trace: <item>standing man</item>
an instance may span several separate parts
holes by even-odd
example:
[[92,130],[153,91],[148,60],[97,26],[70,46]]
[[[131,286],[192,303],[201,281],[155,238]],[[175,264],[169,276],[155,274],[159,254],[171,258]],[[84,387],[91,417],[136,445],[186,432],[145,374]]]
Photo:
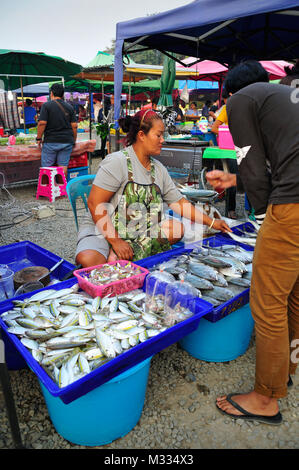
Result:
[[[50,101],[44,103],[41,109],[37,132],[37,143],[42,144],[41,165],[43,167],[56,165],[62,167],[67,178],[67,170],[73,146],[75,144],[77,136],[77,127],[76,116],[74,108],[64,101],[64,88],[61,84],[57,83],[52,85],[50,92]],[[44,135],[44,141],[41,140]]]
[[36,127],[36,123],[37,115],[36,109],[32,106],[32,100],[28,98],[26,100],[26,105],[24,108],[24,113],[25,125],[26,129],[33,128],[31,127]]
[[280,424],[283,419],[279,410],[278,399],[287,396],[287,387],[292,385],[291,375],[295,374],[298,361],[299,331],[299,133],[299,103],[297,90],[287,86],[268,83],[268,74],[258,62],[248,61],[238,65],[227,74],[225,89],[233,95],[227,100],[228,123],[236,148],[239,174],[235,175],[217,170],[206,174],[208,181],[216,188],[224,189],[234,185],[243,186],[255,211],[256,220],[261,225],[254,253],[252,278],[250,292],[250,304],[252,315],[255,321],[256,341],[256,369],[254,389],[248,393],[234,393],[217,398],[216,406],[223,413],[233,418],[254,420],[270,424]]

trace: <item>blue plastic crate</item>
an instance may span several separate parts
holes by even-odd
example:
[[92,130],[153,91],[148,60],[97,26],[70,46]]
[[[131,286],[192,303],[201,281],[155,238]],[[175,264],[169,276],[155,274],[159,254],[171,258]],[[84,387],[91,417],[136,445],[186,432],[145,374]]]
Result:
[[[205,319],[211,322],[216,322],[249,303],[249,293],[251,289],[247,288],[238,295],[226,302],[217,307],[214,307],[212,312],[208,313]],[[254,248],[244,244],[239,243],[233,240],[228,236],[217,235],[204,239],[202,245],[206,247],[218,247],[227,244],[234,246],[238,245],[242,247],[248,251],[253,251]],[[188,248],[195,248],[200,246],[201,244],[195,242],[191,245],[188,245]]]
[[[218,247],[225,244],[230,244],[233,246],[238,245],[249,251],[253,251],[253,248],[247,245],[238,243],[231,239],[229,236],[225,237],[218,235],[203,239],[202,241],[186,245],[183,247],[175,249],[140,260],[136,264],[149,269],[155,265],[184,254],[190,253],[193,249],[201,246],[208,247]],[[220,320],[249,302],[249,287],[234,297],[233,298],[217,307],[212,307],[212,309],[204,318],[209,321],[214,323]],[[166,288],[166,283],[164,287]]]
[[[75,382],[63,388],[59,388],[58,386],[34,358],[28,350],[21,342],[17,336],[7,332],[7,327],[1,316],[6,311],[12,309],[14,305],[10,299],[0,304],[0,324],[3,330],[3,336],[6,335],[18,350],[40,381],[53,396],[60,397],[63,402],[67,404],[73,401],[99,386],[103,384],[153,355],[166,348],[197,329],[201,318],[211,311],[212,305],[200,299],[195,299],[192,310],[193,316],[179,323],[142,343],[135,346]],[[73,278],[50,287],[58,290],[73,286],[78,281],[74,278]],[[31,296],[26,294],[14,298],[20,300]]]
[[[17,243],[11,244],[0,247],[0,264],[7,264],[12,271],[16,272],[24,268],[32,266],[43,266],[49,269],[57,263],[61,258],[55,254],[29,241],[24,241]],[[3,338],[5,345],[5,353],[8,369],[13,370],[17,370],[28,367],[24,359],[15,348],[13,343],[6,334]],[[57,268],[52,275],[50,273],[50,280],[61,280],[71,271],[75,269],[74,265],[65,260]],[[35,291],[31,293],[33,295]],[[4,302],[0,302],[1,305]]]
[[[49,269],[55,265],[62,258],[57,255],[30,241],[23,241],[21,242],[0,246],[0,264],[7,264],[12,271],[16,272],[24,268],[32,266],[43,266]],[[76,268],[74,265],[65,260],[50,276],[50,280],[59,280],[63,279],[65,275]]]
[[79,176],[88,175],[88,171],[89,167],[87,166],[83,167],[73,168],[68,168],[67,175],[67,181],[68,183],[71,179],[79,177]]

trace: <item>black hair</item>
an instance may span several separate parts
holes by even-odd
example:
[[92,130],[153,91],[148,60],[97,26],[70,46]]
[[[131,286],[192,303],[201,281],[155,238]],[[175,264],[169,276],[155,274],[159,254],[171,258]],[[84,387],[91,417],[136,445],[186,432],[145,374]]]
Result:
[[118,120],[119,125],[123,132],[127,134],[125,141],[126,146],[134,144],[136,142],[138,133],[141,129],[146,136],[150,130],[153,126],[153,122],[156,120],[162,120],[161,116],[157,113],[151,110],[148,117],[144,112],[140,111],[133,116],[127,116]]
[[194,101],[190,103],[191,104],[189,105],[194,104],[196,108],[197,106],[196,101],[195,103]]
[[63,85],[59,83],[56,83],[51,86],[50,90],[56,98],[57,97],[63,98],[64,94],[64,89]]
[[222,99],[226,99],[229,98],[229,94],[226,89],[223,89],[222,92]]
[[207,100],[205,103],[205,105],[209,107],[212,103],[211,100]]
[[262,66],[258,61],[250,60],[240,63],[228,71],[224,84],[225,88],[228,93],[235,93],[241,89],[251,84],[258,82],[269,82],[269,77],[268,73]]
[[152,104],[154,104],[158,105],[159,99],[161,99],[157,96],[152,99]]
[[293,68],[288,66],[284,67],[285,73],[286,71],[286,76],[281,79],[279,83],[285,85],[296,87],[299,87],[299,59],[297,59],[297,61]]
[[32,104],[32,100],[28,98],[26,100],[26,104],[27,106],[31,106]]

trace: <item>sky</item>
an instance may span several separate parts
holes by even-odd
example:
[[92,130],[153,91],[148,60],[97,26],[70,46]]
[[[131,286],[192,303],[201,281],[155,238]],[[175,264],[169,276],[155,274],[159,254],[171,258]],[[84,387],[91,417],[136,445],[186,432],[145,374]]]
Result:
[[99,50],[103,50],[111,45],[111,40],[115,39],[117,23],[176,8],[191,3],[191,0],[69,0],[11,0],[3,5],[0,17],[0,48],[34,51],[58,56],[84,66],[93,59]]

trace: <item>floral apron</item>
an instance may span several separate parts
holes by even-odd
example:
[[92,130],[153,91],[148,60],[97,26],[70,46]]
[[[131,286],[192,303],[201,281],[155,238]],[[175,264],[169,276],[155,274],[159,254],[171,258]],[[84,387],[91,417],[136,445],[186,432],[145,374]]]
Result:
[[112,217],[112,221],[121,238],[130,244],[134,252],[133,262],[155,254],[171,249],[170,243],[161,230],[163,200],[160,188],[155,182],[155,168],[151,159],[151,174],[152,184],[137,184],[133,179],[132,163],[127,150],[122,150],[127,159],[128,177],[128,181],[125,186],[119,203]]

